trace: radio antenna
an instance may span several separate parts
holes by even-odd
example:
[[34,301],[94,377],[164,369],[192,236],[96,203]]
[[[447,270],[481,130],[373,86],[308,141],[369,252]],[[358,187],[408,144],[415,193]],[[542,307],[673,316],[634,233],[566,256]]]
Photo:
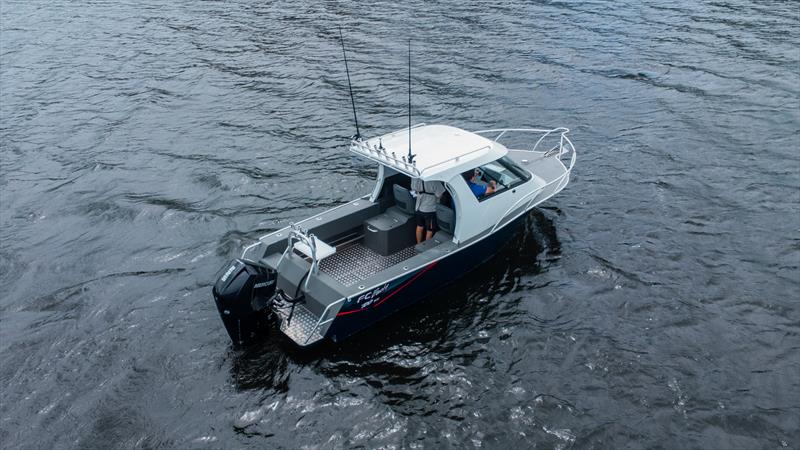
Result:
[[358,125],[356,110],[350,77],[345,48],[343,37],[341,29],[341,26],[338,26],[340,36],[340,40],[342,45],[343,54],[347,77],[349,90],[353,112],[356,130],[356,134],[352,137],[357,140],[361,138]]
[[408,147],[408,155],[407,159],[410,164],[413,164],[413,160],[416,155],[412,154],[411,143],[411,130],[412,126],[411,117],[411,40],[409,37],[408,44],[408,140],[409,138]]

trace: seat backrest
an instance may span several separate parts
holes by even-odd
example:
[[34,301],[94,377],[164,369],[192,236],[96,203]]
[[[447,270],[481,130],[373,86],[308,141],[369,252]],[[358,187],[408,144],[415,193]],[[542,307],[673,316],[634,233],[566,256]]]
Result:
[[396,184],[393,187],[393,193],[395,200],[396,206],[405,213],[413,215],[415,211],[415,200],[411,195],[408,189],[405,188]]
[[449,234],[454,234],[455,226],[455,214],[454,210],[446,206],[441,204],[437,204],[436,209],[436,214],[437,224],[440,229],[445,232]]

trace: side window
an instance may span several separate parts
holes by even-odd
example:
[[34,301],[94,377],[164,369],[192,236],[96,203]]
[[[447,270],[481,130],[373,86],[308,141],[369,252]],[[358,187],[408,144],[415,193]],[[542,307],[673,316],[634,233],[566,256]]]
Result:
[[487,182],[483,177],[483,173],[481,171],[479,166],[478,168],[472,169],[462,173],[462,175],[467,185],[472,192],[479,200],[495,191],[491,183]]
[[531,179],[531,175],[517,165],[510,158],[504,157],[495,161],[483,165],[461,174],[471,190],[480,201],[488,197],[512,188]]

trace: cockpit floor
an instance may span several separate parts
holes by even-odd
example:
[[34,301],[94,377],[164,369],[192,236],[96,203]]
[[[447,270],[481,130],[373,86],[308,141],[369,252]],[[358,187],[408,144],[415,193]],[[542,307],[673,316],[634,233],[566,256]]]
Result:
[[342,248],[338,248],[335,254],[323,259],[319,263],[320,270],[333,278],[345,286],[350,286],[394,265],[411,258],[417,254],[413,245],[387,256],[381,255],[366,247],[360,242],[355,242]]

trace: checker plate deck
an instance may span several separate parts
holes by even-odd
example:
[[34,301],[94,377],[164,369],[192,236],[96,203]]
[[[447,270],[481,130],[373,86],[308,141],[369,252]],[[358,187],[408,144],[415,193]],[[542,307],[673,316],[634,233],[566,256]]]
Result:
[[346,286],[350,286],[394,265],[411,258],[417,254],[413,245],[388,256],[381,255],[368,248],[358,241],[345,247],[337,249],[336,253],[320,261],[319,269]]
[[294,341],[302,346],[309,345],[322,339],[323,338],[318,329],[315,329],[318,319],[314,314],[309,311],[303,305],[299,304],[295,306],[291,321],[287,321],[291,311],[287,308],[276,310],[281,318],[280,329],[284,333]]

